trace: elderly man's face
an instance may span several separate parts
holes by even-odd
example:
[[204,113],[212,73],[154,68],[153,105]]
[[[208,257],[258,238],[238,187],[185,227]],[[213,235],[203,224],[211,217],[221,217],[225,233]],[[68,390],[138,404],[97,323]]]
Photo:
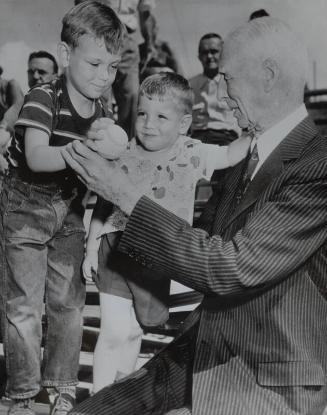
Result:
[[224,76],[226,83],[228,96],[226,100],[230,108],[234,110],[234,115],[241,129],[250,129],[257,124],[256,114],[260,104],[259,99],[260,94],[259,90],[258,79],[259,73],[252,61],[252,58],[231,45],[224,45],[222,54],[219,72]]

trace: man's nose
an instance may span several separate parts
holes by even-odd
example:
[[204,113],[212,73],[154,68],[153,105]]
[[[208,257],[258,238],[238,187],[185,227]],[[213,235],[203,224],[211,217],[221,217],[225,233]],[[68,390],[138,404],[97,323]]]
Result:
[[35,70],[33,73],[33,78],[37,80],[41,78],[41,76],[39,72],[37,71],[39,70]]

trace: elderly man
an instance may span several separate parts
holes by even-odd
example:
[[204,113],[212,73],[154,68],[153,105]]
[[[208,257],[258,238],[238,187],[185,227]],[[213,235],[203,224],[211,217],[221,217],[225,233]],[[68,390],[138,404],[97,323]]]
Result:
[[224,45],[220,70],[226,79],[229,102],[241,128],[247,128],[253,136],[251,157],[234,167],[227,179],[222,196],[213,195],[203,215],[203,229],[195,229],[137,192],[122,173],[78,142],[64,157],[86,184],[105,198],[119,204],[131,216],[120,245],[120,250],[161,275],[178,281],[204,293],[204,300],[184,324],[181,334],[166,348],[130,377],[102,390],[75,408],[73,414],[136,414],[261,415],[321,414],[327,403],[327,281],[327,145],[308,116],[302,101],[306,78],[304,48],[284,23],[271,17],[264,17],[247,23],[229,35]]

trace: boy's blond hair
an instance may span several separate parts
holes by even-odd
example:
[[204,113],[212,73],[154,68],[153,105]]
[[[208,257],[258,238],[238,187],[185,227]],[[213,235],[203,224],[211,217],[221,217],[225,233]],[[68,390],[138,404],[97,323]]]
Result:
[[86,34],[93,36],[98,39],[104,38],[106,48],[110,53],[115,54],[120,52],[122,45],[123,38],[125,34],[125,27],[116,14],[110,7],[95,0],[87,0],[77,5],[67,12],[62,21],[62,25],[61,40],[74,48],[78,45],[78,41],[80,37]]
[[192,110],[194,98],[193,91],[188,81],[182,76],[176,73],[166,72],[156,74],[146,77],[140,86],[139,92],[139,96],[145,96],[150,99],[153,97],[163,100],[169,98],[173,100],[184,114],[192,114]]

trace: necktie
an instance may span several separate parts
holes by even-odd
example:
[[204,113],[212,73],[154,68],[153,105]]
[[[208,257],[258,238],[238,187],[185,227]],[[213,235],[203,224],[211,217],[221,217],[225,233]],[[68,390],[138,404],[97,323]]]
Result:
[[257,144],[255,141],[255,144],[252,149],[248,156],[246,164],[245,169],[241,178],[239,186],[237,190],[236,199],[236,205],[238,205],[242,199],[251,181],[251,178],[254,171],[259,161]]

